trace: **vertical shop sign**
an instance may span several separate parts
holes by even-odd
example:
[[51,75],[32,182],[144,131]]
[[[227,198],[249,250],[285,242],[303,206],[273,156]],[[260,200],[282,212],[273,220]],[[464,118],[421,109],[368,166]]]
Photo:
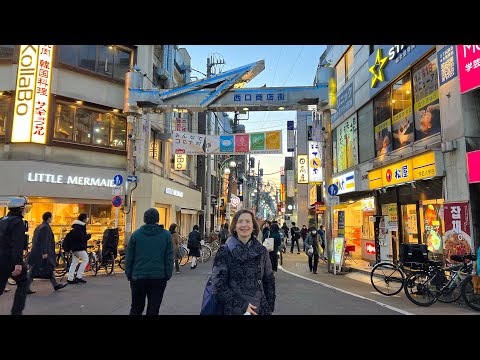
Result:
[[428,249],[434,253],[442,253],[443,251],[442,233],[441,218],[441,211],[442,205],[435,204],[423,205],[424,219],[424,228],[425,232],[424,237],[426,241]]
[[50,93],[50,87],[52,67],[53,45],[21,45],[20,50],[15,97],[14,114],[12,130],[12,142],[31,142],[45,144],[46,140],[47,125]]
[[297,158],[297,182],[300,184],[307,184],[308,182],[308,155],[298,155]]
[[437,57],[440,71],[439,77],[440,85],[441,86],[457,76],[457,66],[455,46],[451,45],[450,46],[446,46],[441,50],[437,53]]
[[474,89],[480,86],[480,45],[457,45],[458,67],[459,72],[460,88],[461,93],[464,93]]
[[175,170],[180,171],[186,171],[186,167],[187,157],[185,153],[185,150],[177,149],[175,152]]
[[393,204],[388,204],[388,227],[390,231],[398,231],[398,221],[397,204],[395,203],[391,203]]
[[469,202],[459,202],[457,203],[444,203],[444,213],[445,233],[443,238],[444,240],[444,252],[448,258],[452,255],[459,255],[472,253],[474,248],[472,243],[470,230],[469,207]]
[[295,147],[295,142],[294,125],[294,121],[287,121],[287,152],[293,152]]
[[287,187],[287,197],[294,197],[295,195],[294,173],[294,170],[287,170],[286,173],[287,173],[286,177]]
[[339,211],[338,212],[338,237],[340,237],[344,238],[345,236],[345,211],[341,210]]
[[187,119],[177,118],[176,119],[176,131],[185,132],[187,132]]
[[321,148],[318,143],[313,141],[308,141],[309,173],[309,183],[314,184],[320,184],[323,180],[323,173],[321,165],[322,163]]

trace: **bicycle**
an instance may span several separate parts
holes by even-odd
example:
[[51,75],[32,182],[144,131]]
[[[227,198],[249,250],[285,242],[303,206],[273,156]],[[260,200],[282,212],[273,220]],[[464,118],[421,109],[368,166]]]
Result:
[[[114,271],[115,257],[113,252],[111,251],[103,255],[99,240],[94,242],[97,247],[96,251],[89,254],[89,262],[90,264],[90,259],[94,258],[93,272],[95,276],[96,276],[100,268],[104,268],[106,274],[109,275]],[[88,247],[93,247],[92,245]]]
[[[180,265],[180,266],[184,266],[186,264],[190,261],[190,257],[189,250],[186,244],[184,243],[183,243],[179,245],[179,255],[182,257],[178,260]],[[209,245],[203,244],[202,243],[200,250],[200,256],[199,258],[202,263],[208,261],[212,255],[212,250]]]
[[472,274],[468,274],[464,279],[461,284],[461,292],[462,298],[467,305],[472,309],[476,311],[480,311],[480,291],[477,291],[474,282]]
[[464,281],[465,277],[462,280],[462,276],[471,274],[473,267],[473,262],[477,257],[473,254],[468,254],[464,255],[452,255],[451,259],[457,262],[461,262],[461,264],[451,266],[446,268],[435,265],[427,271],[418,271],[411,274],[406,278],[404,287],[407,298],[415,304],[419,306],[430,306],[438,300],[442,302],[449,303],[456,301],[461,297],[461,291],[458,286]]

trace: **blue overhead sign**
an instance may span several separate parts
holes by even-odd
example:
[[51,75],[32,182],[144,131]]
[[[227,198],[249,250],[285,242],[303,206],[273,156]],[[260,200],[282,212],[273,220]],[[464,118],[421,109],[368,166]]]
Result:
[[127,181],[130,182],[136,182],[134,183],[138,182],[138,176],[130,175],[127,176]]
[[117,173],[114,177],[114,181],[113,181],[115,186],[119,186],[123,183],[123,179],[122,175],[118,174]]

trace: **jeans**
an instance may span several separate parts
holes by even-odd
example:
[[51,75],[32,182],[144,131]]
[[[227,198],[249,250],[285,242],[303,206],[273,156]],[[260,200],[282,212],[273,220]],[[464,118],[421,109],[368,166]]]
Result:
[[[18,276],[14,279],[17,284],[13,302],[11,310],[11,315],[22,315],[25,306],[27,294],[27,277],[25,271]],[[8,279],[11,275],[11,269],[7,266],[3,266],[0,263],[0,296],[2,295],[7,283]]]
[[[316,273],[317,271],[318,264],[319,260],[319,255],[317,254],[313,254],[312,256],[308,256],[308,262],[310,270],[314,269],[313,270],[313,272]],[[313,259],[313,263],[312,265],[312,261]]]
[[131,306],[130,315],[142,315],[145,305],[146,298],[148,299],[148,303],[146,313],[146,315],[158,315],[164,292],[167,282],[165,279],[139,279],[133,280],[133,277],[130,282],[132,301]]

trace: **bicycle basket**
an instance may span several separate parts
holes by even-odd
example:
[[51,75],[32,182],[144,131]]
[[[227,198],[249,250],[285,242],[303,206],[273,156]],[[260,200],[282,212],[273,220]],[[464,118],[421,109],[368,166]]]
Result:
[[428,250],[426,244],[419,244],[402,243],[400,246],[400,261],[403,263],[424,263],[428,261]]

